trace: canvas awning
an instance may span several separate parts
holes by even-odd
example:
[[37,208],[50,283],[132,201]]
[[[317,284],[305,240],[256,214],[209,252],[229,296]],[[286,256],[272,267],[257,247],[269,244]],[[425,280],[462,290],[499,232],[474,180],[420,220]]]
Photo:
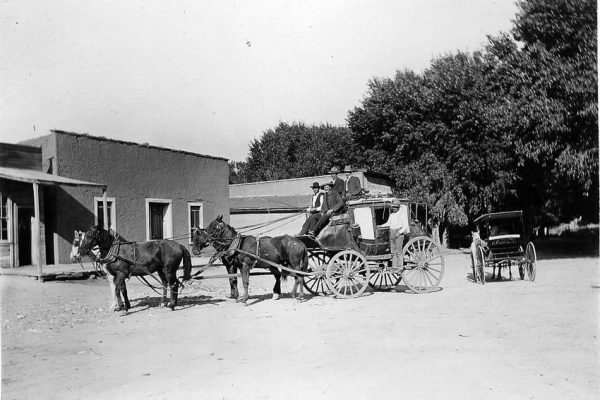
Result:
[[107,185],[105,184],[83,181],[60,176],[45,173],[40,171],[34,170],[0,167],[0,178],[11,180],[44,185],[59,185],[78,186],[97,187],[106,189]]

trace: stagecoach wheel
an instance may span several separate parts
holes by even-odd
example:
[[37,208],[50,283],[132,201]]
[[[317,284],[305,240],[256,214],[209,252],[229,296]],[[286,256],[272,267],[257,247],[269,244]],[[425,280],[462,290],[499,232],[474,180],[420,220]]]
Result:
[[376,265],[370,267],[370,273],[369,286],[376,290],[382,291],[391,289],[399,285],[402,278],[401,270],[391,267],[391,261],[380,261],[375,263]]
[[536,267],[537,257],[535,248],[532,242],[528,242],[525,253],[525,262],[526,268],[525,268],[529,281],[535,281],[536,275]]
[[412,239],[406,244],[403,250],[404,264],[404,270],[401,274],[405,284],[415,293],[426,293],[435,290],[438,286],[443,276],[445,264],[442,249],[430,237],[420,236]]
[[344,250],[334,255],[328,263],[326,274],[327,282],[330,289],[337,297],[346,298],[357,297],[362,294],[368,285],[370,274],[370,267],[364,256],[359,252],[352,250]]
[[485,263],[485,257],[484,252],[481,246],[477,246],[477,255],[478,261],[477,259],[476,276],[476,282],[481,284],[482,285],[486,284],[485,283],[485,269],[484,271]]
[[310,252],[308,259],[308,272],[312,273],[311,275],[304,278],[304,287],[313,295],[325,295],[331,292],[327,284],[326,271],[328,263],[331,257],[324,251],[322,252]]

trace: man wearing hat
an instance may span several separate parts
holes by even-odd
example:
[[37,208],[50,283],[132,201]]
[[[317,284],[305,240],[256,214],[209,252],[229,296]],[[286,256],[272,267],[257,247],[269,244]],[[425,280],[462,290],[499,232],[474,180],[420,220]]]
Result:
[[348,165],[344,167],[344,172],[346,175],[346,180],[345,184],[346,190],[346,196],[342,198],[345,201],[352,200],[360,198],[363,191],[361,185],[360,181],[358,177],[352,175],[353,171],[352,166]]
[[312,199],[311,204],[306,210],[310,215],[304,223],[301,230],[300,235],[305,235],[311,232],[314,234],[315,228],[321,216],[320,212],[323,206],[323,202],[324,194],[320,190],[320,186],[318,182],[314,182],[311,187],[313,191]]
[[317,235],[328,223],[332,216],[341,212],[344,207],[344,203],[337,191],[333,190],[333,182],[328,182],[321,186],[325,191],[323,199],[323,206],[321,212],[321,216],[315,228],[315,235]]
[[336,167],[332,167],[330,171],[332,180],[332,189],[337,192],[342,199],[346,196],[346,186],[344,181],[338,177],[339,172],[340,172],[338,168]]
[[404,241],[404,236],[410,232],[407,204],[402,204],[397,198],[391,201],[391,209],[392,211],[387,222],[380,226],[389,226],[390,230],[390,251],[392,255],[392,265],[394,268],[398,268],[402,266],[402,252]]

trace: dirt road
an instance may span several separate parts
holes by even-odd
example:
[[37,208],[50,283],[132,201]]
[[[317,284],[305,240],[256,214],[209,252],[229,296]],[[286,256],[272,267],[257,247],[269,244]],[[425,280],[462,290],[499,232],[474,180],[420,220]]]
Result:
[[[516,279],[477,285],[467,279],[468,255],[456,253],[446,258],[446,272],[440,292],[418,295],[399,292],[374,293],[350,301],[317,296],[301,304],[286,296],[276,302],[269,299],[272,277],[252,278],[250,305],[245,307],[225,298],[229,284],[224,280],[203,281],[187,288],[176,312],[157,307],[157,295],[133,279],[128,283],[133,308],[127,317],[108,311],[108,284],[99,280],[40,283],[23,277],[1,276],[2,302],[2,399],[392,399],[599,399],[600,371],[598,348],[600,279],[597,258],[579,258],[539,260],[536,283]],[[287,282],[283,291],[291,290],[291,280]]]

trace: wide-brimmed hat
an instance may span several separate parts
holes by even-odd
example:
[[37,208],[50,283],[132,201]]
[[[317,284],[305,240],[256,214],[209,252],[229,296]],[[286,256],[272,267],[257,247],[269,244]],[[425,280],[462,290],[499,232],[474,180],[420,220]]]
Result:
[[346,165],[344,168],[344,172],[353,172],[353,170],[351,166],[350,165]]
[[332,167],[330,171],[330,173],[339,173],[339,169],[336,167]]
[[400,207],[401,203],[400,200],[396,199],[394,199],[393,201],[392,199],[391,206],[394,207]]
[[323,189],[326,187],[324,186],[329,186],[331,189],[333,186],[333,182],[325,182],[327,183],[323,183],[320,187]]
[[311,187],[311,188],[315,189],[313,188],[320,188],[320,186],[318,182],[314,182]]

